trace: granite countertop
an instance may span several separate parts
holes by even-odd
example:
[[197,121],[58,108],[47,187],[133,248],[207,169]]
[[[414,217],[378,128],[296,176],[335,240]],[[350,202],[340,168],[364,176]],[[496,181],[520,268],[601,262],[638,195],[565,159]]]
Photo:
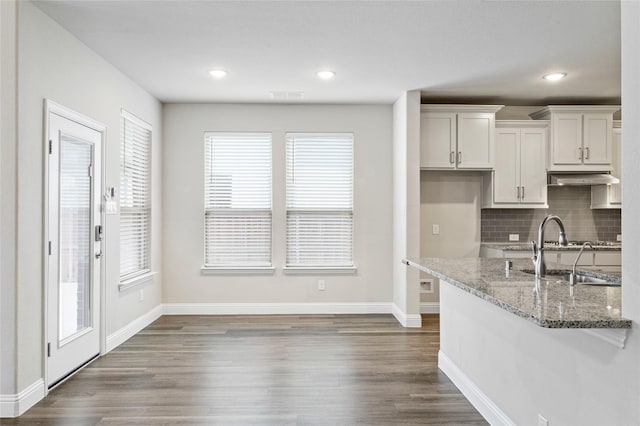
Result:
[[[505,259],[489,258],[468,258],[456,259],[424,258],[422,259],[404,259],[403,263],[417,268],[539,326],[549,328],[631,328],[631,321],[621,316],[621,286],[602,286],[578,284],[571,288],[567,282],[554,279],[540,279],[537,284],[534,275],[523,271],[532,269],[532,262],[526,258],[513,260],[513,268],[507,273],[505,269]],[[580,272],[620,282],[620,275],[608,273],[600,273],[581,269]],[[547,263],[549,273],[555,269],[570,270],[566,265]]]
[[[532,247],[530,242],[525,243],[515,242],[482,242],[480,246],[484,247],[508,251],[531,251]],[[593,249],[586,247],[585,251],[593,250],[598,251],[621,251],[621,243],[613,242],[608,242],[607,245],[593,245]],[[545,244],[545,250],[550,251],[579,251],[582,245],[574,245],[564,246]]]

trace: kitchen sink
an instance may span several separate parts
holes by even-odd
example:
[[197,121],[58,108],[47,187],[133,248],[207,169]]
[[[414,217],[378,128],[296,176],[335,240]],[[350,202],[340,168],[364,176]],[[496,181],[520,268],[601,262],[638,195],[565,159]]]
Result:
[[[617,282],[584,274],[576,273],[574,281],[577,284],[591,285],[610,286],[621,286],[621,282]],[[542,277],[545,279],[550,280],[559,280],[569,282],[570,280],[570,272],[564,271],[554,271],[552,270]],[[532,269],[526,269],[522,271],[529,274],[535,274],[535,271]]]

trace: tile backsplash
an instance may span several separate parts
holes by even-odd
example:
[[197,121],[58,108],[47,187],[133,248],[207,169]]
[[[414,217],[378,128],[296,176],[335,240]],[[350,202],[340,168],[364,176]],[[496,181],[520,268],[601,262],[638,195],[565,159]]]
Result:
[[[607,241],[616,241],[617,235],[621,233],[621,209],[590,209],[591,191],[590,186],[548,186],[548,209],[481,209],[481,242],[509,242],[509,234],[519,234],[519,242],[526,242],[537,239],[537,232],[539,224],[546,215],[551,214],[558,215],[563,221],[568,239],[572,240]],[[548,224],[549,231],[546,232],[546,239],[552,240],[557,238],[556,224]]]

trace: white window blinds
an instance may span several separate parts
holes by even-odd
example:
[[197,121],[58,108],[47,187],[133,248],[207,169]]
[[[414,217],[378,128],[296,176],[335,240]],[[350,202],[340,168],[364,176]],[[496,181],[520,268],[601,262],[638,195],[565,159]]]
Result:
[[150,271],[151,204],[151,187],[150,183],[151,161],[151,137],[152,129],[150,125],[131,114],[123,110],[121,114],[120,178],[120,281],[125,281]]
[[205,267],[271,267],[272,211],[272,150],[271,135],[267,133],[214,133],[210,132],[205,134]]
[[353,267],[352,249],[353,243],[353,135],[346,133],[316,134],[288,133],[286,139],[286,221],[287,235],[286,266],[291,267]]

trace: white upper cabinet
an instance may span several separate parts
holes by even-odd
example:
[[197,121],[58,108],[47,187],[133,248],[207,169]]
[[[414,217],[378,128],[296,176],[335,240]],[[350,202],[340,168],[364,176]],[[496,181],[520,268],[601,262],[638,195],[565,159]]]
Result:
[[611,163],[612,167],[611,174],[621,181],[619,184],[607,185],[595,185],[591,187],[591,208],[621,208],[622,196],[621,186],[622,184],[622,170],[621,166],[622,162],[621,158],[622,152],[622,133],[619,121],[614,121],[614,125],[612,139],[612,159]]
[[496,121],[495,158],[494,173],[484,181],[484,190],[483,207],[504,208],[547,208],[547,182],[545,165],[547,134],[547,122],[507,121]]
[[611,171],[612,155],[612,131],[613,113],[619,110],[620,106],[549,106],[530,115],[535,119],[547,119],[551,120],[548,166],[549,171],[581,172],[586,171]]
[[495,113],[504,106],[488,105],[422,105],[421,124],[420,128],[421,136],[421,160],[420,164],[422,169],[466,169],[485,170],[493,168],[494,158],[494,147]]

